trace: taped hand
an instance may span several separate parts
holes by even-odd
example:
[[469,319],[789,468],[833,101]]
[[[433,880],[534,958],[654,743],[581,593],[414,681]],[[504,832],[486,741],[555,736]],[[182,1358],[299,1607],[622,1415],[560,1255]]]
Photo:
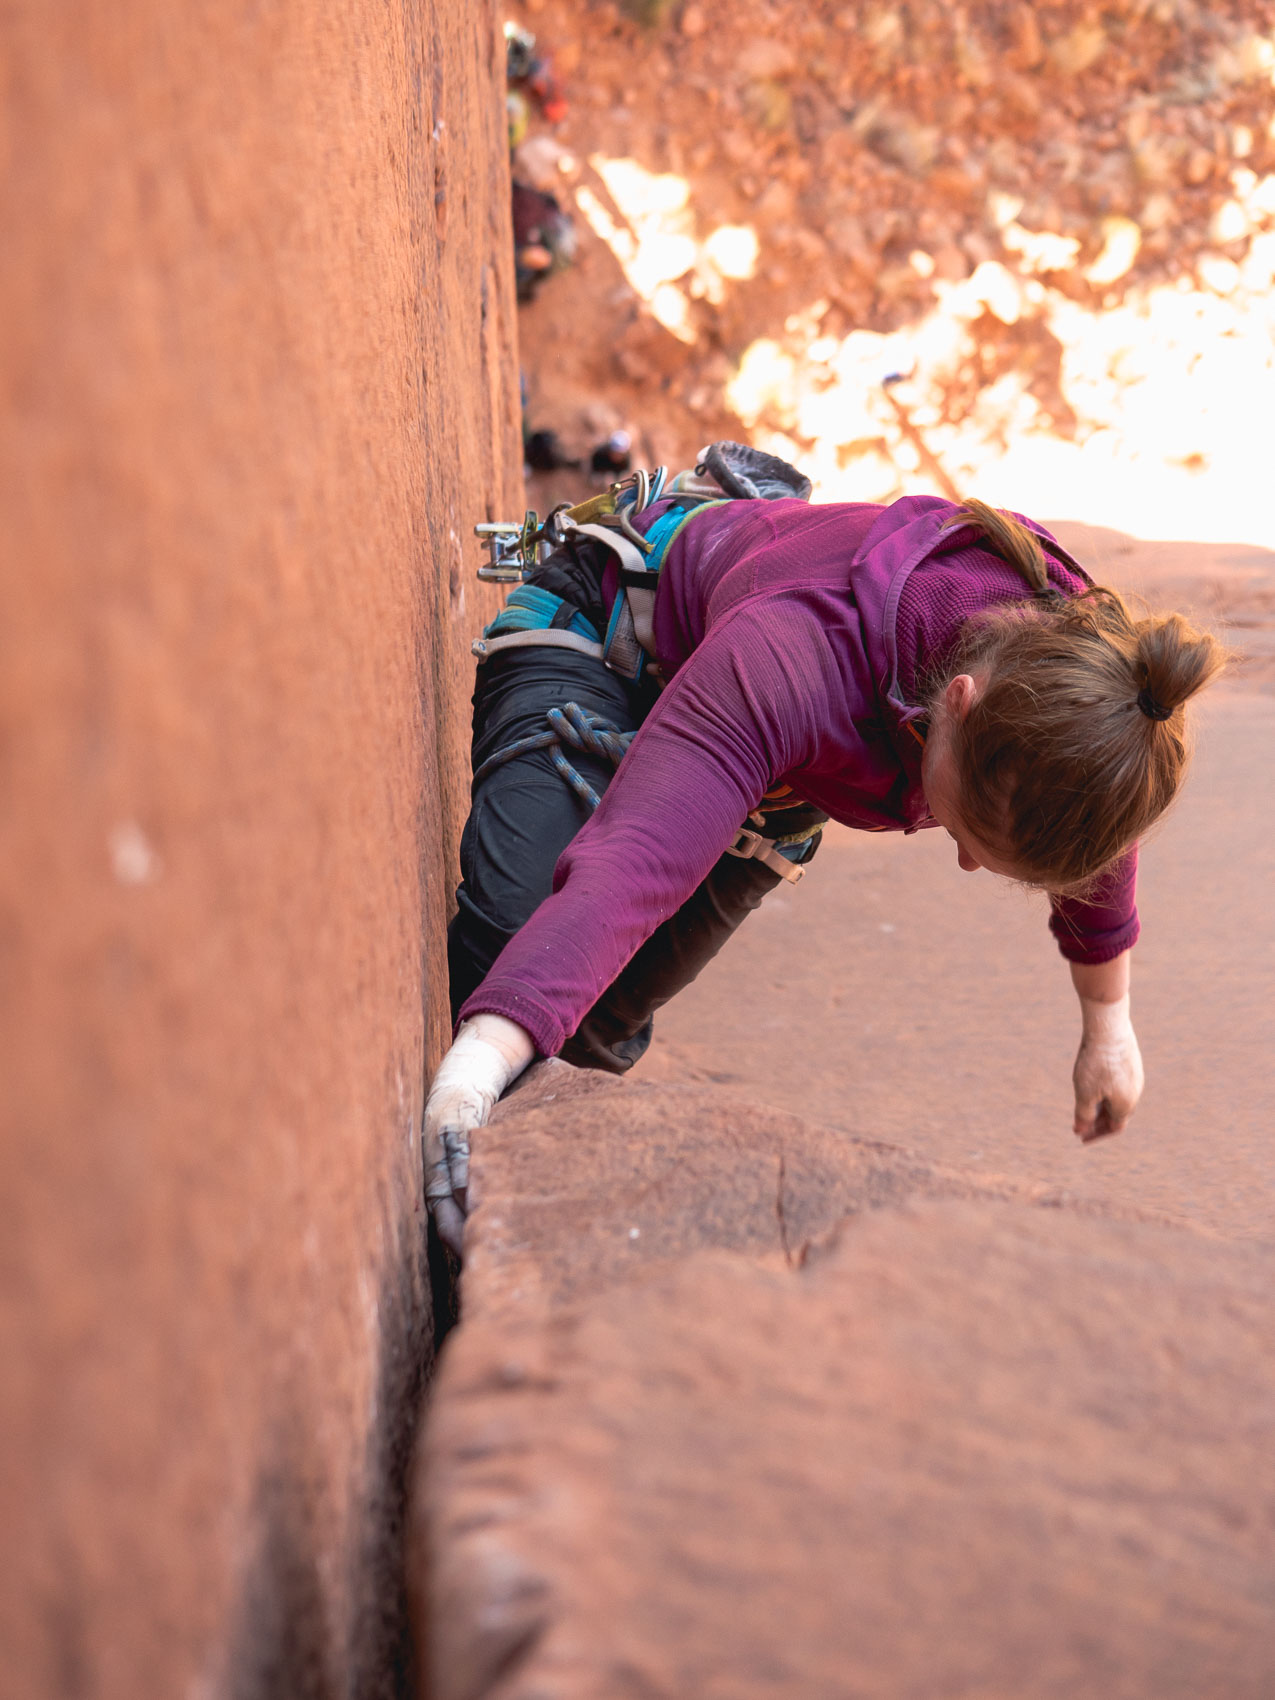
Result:
[[1137,1039],[1130,1018],[1128,996],[1108,1004],[1081,998],[1083,1034],[1073,1073],[1075,1093],[1075,1132],[1085,1143],[1123,1131],[1142,1094],[1144,1071]]
[[423,1138],[426,1199],[444,1244],[457,1255],[461,1252],[466,1211],[471,1132],[485,1123],[501,1094],[535,1056],[535,1043],[522,1027],[500,1015],[484,1013],[465,1020],[435,1075],[426,1101]]

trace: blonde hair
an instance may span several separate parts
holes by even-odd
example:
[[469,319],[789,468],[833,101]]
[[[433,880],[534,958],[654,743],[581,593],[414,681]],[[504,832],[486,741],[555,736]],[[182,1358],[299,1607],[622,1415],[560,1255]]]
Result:
[[947,523],[976,526],[989,549],[1018,569],[1033,594],[1030,600],[986,613],[967,623],[947,674],[985,673],[984,689],[952,732],[966,825],[986,842],[1002,847],[1031,880],[1055,890],[1081,890],[1142,836],[1173,802],[1187,771],[1191,750],[1185,704],[1221,671],[1228,657],[1217,639],[1178,614],[1137,616],[1117,593],[1096,586],[1069,598],[1050,584],[1040,539],[1013,517],[972,498]]

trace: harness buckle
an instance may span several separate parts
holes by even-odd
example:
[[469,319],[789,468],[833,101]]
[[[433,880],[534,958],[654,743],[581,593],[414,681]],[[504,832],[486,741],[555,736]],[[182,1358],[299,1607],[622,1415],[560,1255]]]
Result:
[[728,847],[725,853],[740,859],[756,859],[791,884],[796,884],[804,877],[805,867],[791,862],[778,851],[775,840],[747,827],[741,827],[733,845]]

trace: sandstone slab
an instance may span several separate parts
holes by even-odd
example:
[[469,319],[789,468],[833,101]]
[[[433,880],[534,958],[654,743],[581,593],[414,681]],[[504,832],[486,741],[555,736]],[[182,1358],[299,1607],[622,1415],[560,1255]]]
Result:
[[1107,1214],[1107,1205],[1052,1188],[929,1161],[897,1145],[856,1138],[716,1086],[621,1083],[555,1062],[536,1068],[525,1086],[502,1104],[482,1138],[472,1186],[477,1209],[467,1233],[464,1311],[466,1318],[526,1302],[533,1285],[549,1308],[567,1304],[660,1263],[706,1249],[736,1250],[778,1266],[799,1267],[827,1233],[850,1216],[915,1197],[1005,1199]]
[[559,1068],[507,1101],[482,1145],[460,1327],[448,1342],[419,1460],[413,1547],[418,1622],[427,1627],[431,1700],[570,1700],[600,1697],[1019,1697],[1265,1695],[1274,1681],[1275,1505],[1272,1253],[1164,1221],[1132,1219],[1039,1189],[938,1168],[895,1148],[854,1141],[714,1091],[586,1082]]

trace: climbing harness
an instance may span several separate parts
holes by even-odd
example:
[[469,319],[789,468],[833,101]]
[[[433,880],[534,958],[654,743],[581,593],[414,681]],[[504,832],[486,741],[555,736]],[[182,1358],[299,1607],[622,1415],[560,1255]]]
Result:
[[[475,786],[508,760],[537,751],[545,751],[561,776],[592,811],[598,806],[602,798],[565,754],[562,745],[608,760],[617,768],[637,732],[623,732],[606,720],[572,702],[547,711],[548,731],[523,737],[493,754],[474,773]],[[757,859],[790,883],[797,883],[804,875],[803,863],[810,843],[827,817],[796,800],[782,801],[786,786],[768,796],[761,807],[747,817],[754,825],[741,827],[735,841],[725,852],[738,859]],[[769,837],[760,829],[769,826],[769,807],[796,809],[806,816],[798,830]]]
[[[653,475],[641,468],[603,492],[573,507],[560,506],[541,524],[535,510],[528,510],[521,525],[489,521],[474,528],[487,545],[490,560],[478,569],[480,579],[517,585],[505,607],[471,648],[480,662],[503,650],[539,644],[570,649],[601,659],[610,670],[632,683],[648,672],[659,682],[653,623],[658,578],[670,545],[692,514],[727,499],[719,482],[684,473],[670,481],[666,467],[658,467]],[[600,544],[616,557],[620,586],[605,634],[598,633],[582,615],[565,613],[569,604],[523,581],[549,551],[580,540]],[[632,518],[668,495],[674,503],[645,536],[632,523]]]
[[[490,522],[475,526],[475,533],[486,542],[490,559],[477,570],[480,579],[516,585],[504,607],[471,647],[480,664],[503,651],[527,647],[558,647],[589,655],[631,683],[647,675],[661,685],[654,633],[654,608],[660,572],[673,541],[695,514],[730,499],[810,498],[811,482],[781,459],[734,443],[715,443],[707,448],[694,469],[669,478],[667,468],[640,469],[584,503],[554,509],[542,524],[535,510],[528,510],[521,524]],[[572,702],[548,711],[549,730],[525,737],[490,756],[473,775],[475,785],[503,763],[534,751],[546,751],[557,771],[592,811],[601,798],[566,755],[563,746],[619,763],[634,737]],[[562,597],[524,580],[548,552],[578,540],[600,544],[616,557],[619,587],[604,634]],[[725,852],[737,858],[758,860],[792,884],[802,878],[810,844],[825,818],[796,801],[773,800],[775,809],[801,808],[806,817],[799,831],[768,836],[772,798],[767,797]],[[632,523],[633,517],[664,498],[670,505],[643,535]]]

